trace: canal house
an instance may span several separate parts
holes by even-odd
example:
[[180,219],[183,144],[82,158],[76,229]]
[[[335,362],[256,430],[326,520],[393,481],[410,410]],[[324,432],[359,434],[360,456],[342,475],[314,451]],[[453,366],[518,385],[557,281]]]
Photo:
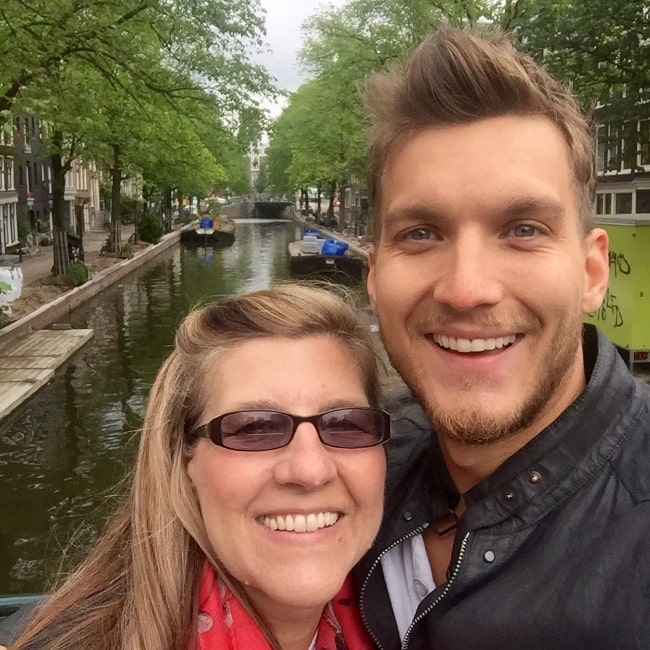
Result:
[[589,318],[615,343],[632,368],[635,363],[650,363],[650,117],[621,124],[602,124],[598,127],[597,156],[598,185],[595,206],[595,222],[609,233],[610,245],[609,256],[610,278],[608,289],[601,308]]

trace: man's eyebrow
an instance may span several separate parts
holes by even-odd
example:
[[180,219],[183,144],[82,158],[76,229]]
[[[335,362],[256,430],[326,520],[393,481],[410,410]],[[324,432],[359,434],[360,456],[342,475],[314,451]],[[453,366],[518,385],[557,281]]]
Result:
[[494,211],[502,216],[513,217],[524,216],[533,213],[554,213],[560,216],[564,215],[566,211],[564,205],[560,202],[550,198],[527,197],[510,200],[501,205],[496,207]]
[[[555,213],[561,216],[566,212],[564,205],[555,199],[544,197],[523,197],[512,199],[500,204],[495,205],[491,211],[498,216],[516,217],[534,213]],[[434,206],[420,203],[411,203],[392,207],[383,214],[383,220],[386,224],[390,221],[413,221],[433,219],[438,220],[454,219]]]
[[382,221],[387,224],[390,221],[413,221],[444,218],[443,213],[432,206],[418,203],[399,205],[391,208],[384,213]]

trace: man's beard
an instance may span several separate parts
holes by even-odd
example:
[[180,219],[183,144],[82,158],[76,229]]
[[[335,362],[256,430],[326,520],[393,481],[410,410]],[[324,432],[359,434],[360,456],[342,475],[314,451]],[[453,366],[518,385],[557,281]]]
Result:
[[[558,324],[552,341],[542,358],[540,366],[536,369],[539,375],[531,385],[521,404],[514,405],[511,413],[504,416],[491,416],[480,409],[465,408],[454,412],[446,411],[441,404],[426,398],[426,387],[422,385],[422,378],[415,376],[412,364],[402,363],[404,357],[396,356],[384,342],[390,361],[408,386],[416,399],[424,408],[431,423],[438,434],[452,440],[471,445],[481,445],[503,440],[531,426],[547,409],[568,379],[579,348],[581,344],[582,314],[565,315]],[[530,327],[520,327],[512,330],[530,332]],[[468,376],[466,386],[471,389],[472,379]]]

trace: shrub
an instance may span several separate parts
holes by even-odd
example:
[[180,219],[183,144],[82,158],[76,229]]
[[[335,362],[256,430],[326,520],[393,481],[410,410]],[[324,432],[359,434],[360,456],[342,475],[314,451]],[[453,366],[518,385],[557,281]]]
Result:
[[68,272],[66,275],[66,283],[76,287],[81,285],[88,281],[89,277],[88,270],[84,263],[80,261],[72,263]]
[[17,232],[20,243],[25,243],[30,232],[30,227],[29,222],[26,216],[20,215],[17,220]]
[[164,225],[158,216],[151,212],[144,212],[139,221],[138,226],[139,238],[144,241],[149,243],[156,244],[164,233]]
[[138,201],[132,197],[121,195],[120,200],[120,219],[122,224],[129,224],[133,222],[134,215],[137,213]]
[[131,241],[129,241],[123,245],[120,252],[120,257],[125,259],[129,259],[133,258],[133,245]]

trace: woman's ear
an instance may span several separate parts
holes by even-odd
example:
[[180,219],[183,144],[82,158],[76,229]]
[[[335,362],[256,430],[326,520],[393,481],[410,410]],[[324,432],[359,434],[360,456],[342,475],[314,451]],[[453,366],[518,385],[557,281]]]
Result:
[[606,293],[609,276],[609,242],[607,232],[600,228],[594,228],[586,237],[585,275],[582,309],[584,314],[591,314],[599,308]]

